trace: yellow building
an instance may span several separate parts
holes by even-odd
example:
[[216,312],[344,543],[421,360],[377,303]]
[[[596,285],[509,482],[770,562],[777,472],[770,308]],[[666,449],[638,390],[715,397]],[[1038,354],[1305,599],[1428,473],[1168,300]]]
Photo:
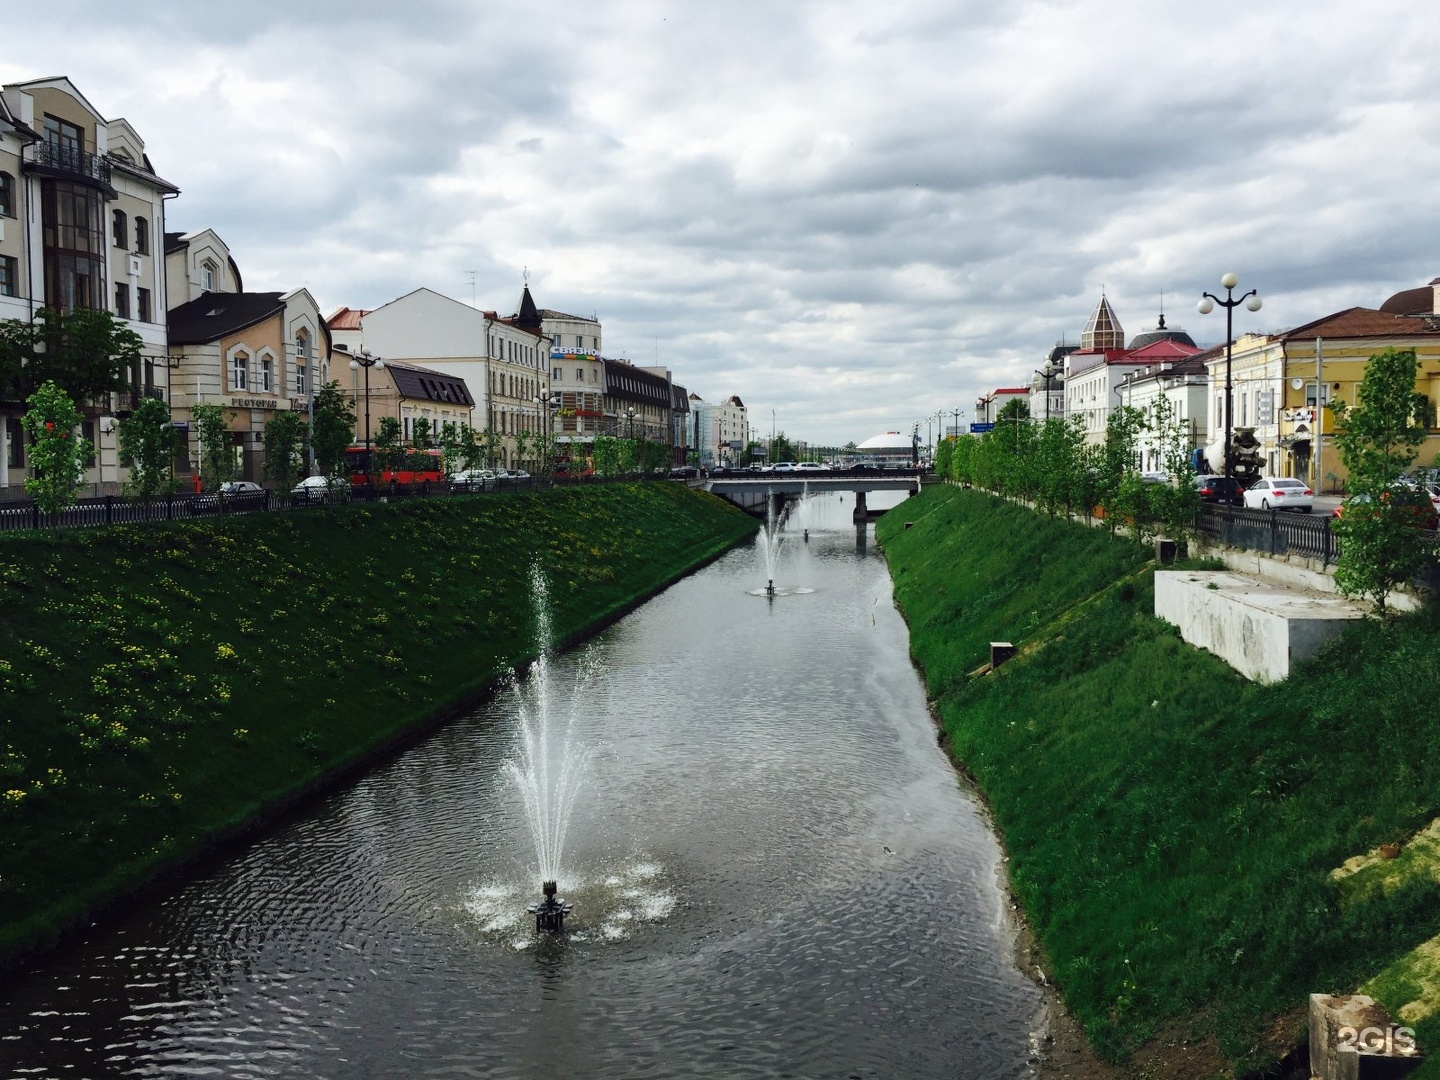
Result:
[[[1425,317],[1357,307],[1340,311],[1275,335],[1247,334],[1236,340],[1231,353],[1232,429],[1251,428],[1260,444],[1265,475],[1294,476],[1308,481],[1318,492],[1339,490],[1348,474],[1329,437],[1335,429],[1334,401],[1353,405],[1369,358],[1389,348],[1415,351],[1418,361],[1417,388],[1430,402],[1428,437],[1417,459],[1420,464],[1431,465],[1440,451],[1440,429],[1436,425],[1435,404],[1440,398],[1440,334]],[[1226,359],[1222,348],[1206,359],[1210,377],[1209,428],[1215,440],[1207,452],[1211,462],[1223,460]]]

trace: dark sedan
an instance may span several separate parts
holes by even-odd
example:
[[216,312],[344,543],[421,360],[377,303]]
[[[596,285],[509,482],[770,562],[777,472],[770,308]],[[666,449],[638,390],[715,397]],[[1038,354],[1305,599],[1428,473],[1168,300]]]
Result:
[[1242,506],[1244,501],[1243,496],[1244,488],[1234,479],[1219,475],[1200,475],[1195,478],[1194,484],[1202,502],[1223,504],[1228,503],[1235,506]]

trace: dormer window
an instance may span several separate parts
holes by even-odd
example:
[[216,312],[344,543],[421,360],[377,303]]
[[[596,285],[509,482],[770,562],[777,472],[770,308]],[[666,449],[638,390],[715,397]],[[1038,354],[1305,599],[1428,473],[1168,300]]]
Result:
[[201,265],[200,272],[202,290],[206,292],[215,292],[215,264],[207,260]]

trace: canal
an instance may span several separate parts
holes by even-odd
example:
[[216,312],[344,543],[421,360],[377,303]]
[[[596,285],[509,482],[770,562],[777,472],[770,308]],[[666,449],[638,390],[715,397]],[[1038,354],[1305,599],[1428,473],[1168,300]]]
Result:
[[[141,904],[45,960],[0,991],[0,1058],[5,1076],[438,1077],[957,1077],[982,1080],[1029,1076],[1043,998],[1014,965],[1013,924],[999,879],[1000,852],[980,808],[939,751],[882,557],[857,545],[847,498],[813,499],[793,514],[774,560],[778,597],[765,597],[764,535],[658,596],[585,647],[549,663],[545,702],[524,682],[177,888]],[[585,763],[561,862],[560,892],[575,905],[565,939],[537,939],[525,906],[539,899],[534,844],[503,762],[515,756],[518,724],[543,706]]]

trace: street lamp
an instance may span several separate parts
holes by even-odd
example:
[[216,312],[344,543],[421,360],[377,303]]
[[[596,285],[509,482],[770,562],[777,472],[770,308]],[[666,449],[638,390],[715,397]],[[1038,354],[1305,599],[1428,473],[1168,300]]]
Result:
[[370,455],[371,442],[370,431],[370,395],[369,376],[371,367],[384,367],[383,359],[363,352],[351,359],[348,366],[352,372],[363,368],[365,372],[364,389],[365,393],[365,433],[366,463],[365,470],[368,483],[371,474]]
[[553,391],[548,395],[538,394],[534,396],[533,400],[537,408],[537,416],[545,417],[544,434],[540,450],[541,454],[540,469],[541,473],[547,473],[549,469],[554,431],[554,420],[561,407],[562,397],[560,391]]
[[1051,417],[1050,411],[1051,407],[1051,382],[1060,369],[1056,367],[1052,361],[1047,359],[1043,368],[1036,370],[1035,374],[1040,375],[1045,381],[1045,418],[1047,422]]
[[1235,273],[1226,273],[1221,280],[1221,285],[1227,292],[1225,300],[1208,292],[1202,293],[1202,299],[1197,306],[1198,312],[1203,315],[1211,313],[1217,303],[1226,309],[1225,440],[1224,444],[1226,487],[1226,505],[1232,505],[1234,480],[1233,471],[1232,427],[1233,407],[1232,361],[1233,332],[1232,327],[1233,309],[1243,303],[1247,310],[1254,312],[1261,310],[1262,302],[1256,289],[1237,298],[1232,293],[1239,281]]
[[634,440],[634,422],[636,414],[636,409],[632,406],[627,408],[626,412],[627,420],[627,437]]

